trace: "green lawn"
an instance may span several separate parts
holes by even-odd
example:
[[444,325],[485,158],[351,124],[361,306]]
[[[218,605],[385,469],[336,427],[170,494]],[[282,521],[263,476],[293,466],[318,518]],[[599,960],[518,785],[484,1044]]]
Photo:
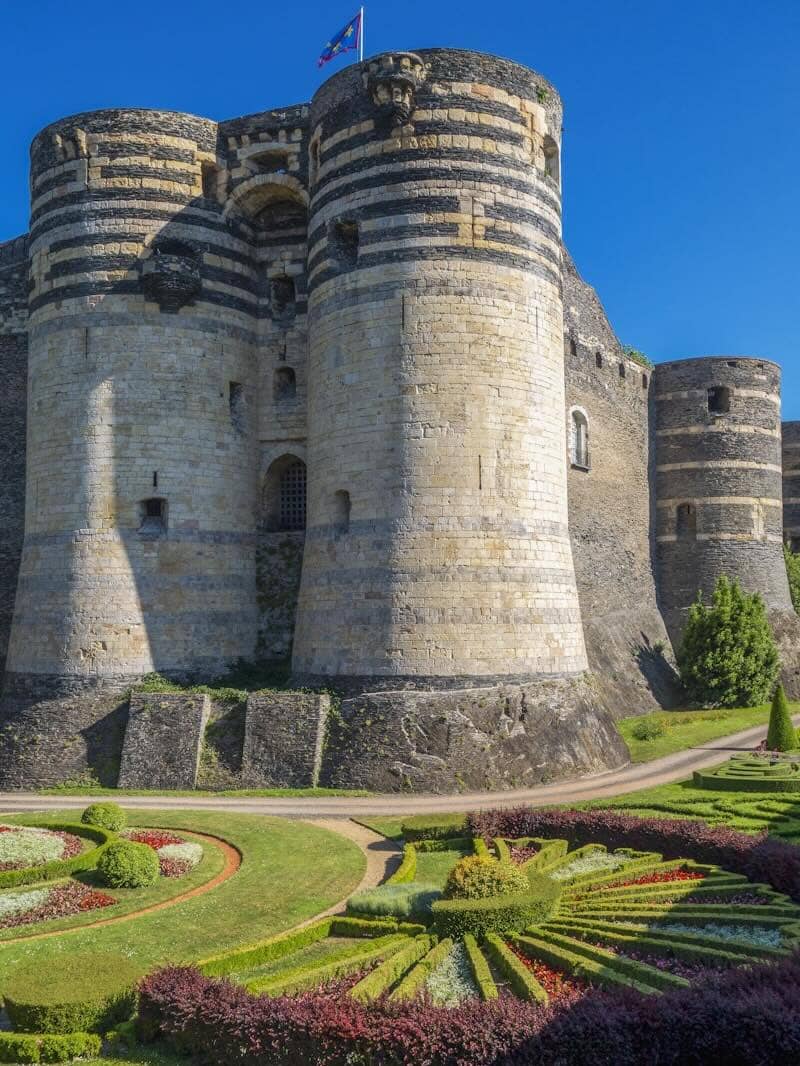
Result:
[[104,1057],[99,1059],[81,1060],[84,1066],[185,1066],[188,1060],[167,1054],[160,1050],[138,1047],[129,1053],[119,1052],[112,1057]]
[[[662,711],[618,720],[617,726],[630,751],[632,763],[641,763],[693,747],[714,739],[767,723],[769,716],[769,705],[750,708]],[[651,739],[639,740],[635,734],[651,725],[661,728],[662,735]],[[793,715],[800,712],[800,704],[789,704]]]
[[[37,962],[45,975],[50,961],[67,952],[118,952],[140,965],[142,974],[161,964],[188,962],[279,933],[328,908],[352,892],[363,876],[366,861],[360,849],[345,838],[308,824],[283,819],[215,812],[129,811],[130,824],[199,831],[220,836],[239,849],[244,857],[241,868],[232,878],[210,892],[149,915],[98,928],[78,928],[49,939],[0,945],[0,986],[18,963]],[[47,818],[31,816],[20,820],[47,822]],[[63,821],[65,812],[56,812],[48,817]]]

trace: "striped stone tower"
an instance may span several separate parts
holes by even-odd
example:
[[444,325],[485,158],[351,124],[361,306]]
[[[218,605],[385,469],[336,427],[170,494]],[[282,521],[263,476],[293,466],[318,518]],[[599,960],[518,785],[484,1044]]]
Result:
[[294,651],[294,675],[303,681],[335,678],[342,687],[439,687],[579,674],[587,667],[567,521],[560,178],[561,101],[552,86],[528,68],[487,55],[439,49],[381,55],[338,73],[318,90],[310,110],[308,522]]
[[736,578],[745,589],[761,593],[770,611],[792,612],[782,548],[781,372],[776,364],[755,358],[713,357],[660,364],[655,371],[657,418],[657,548],[662,609],[673,643],[679,642],[688,608],[700,590],[708,600],[720,575]]
[[116,110],[77,115],[46,128],[32,143],[32,191],[27,483],[25,539],[9,653],[6,692],[54,693],[100,682],[118,684],[153,670],[176,675],[216,672],[240,655],[252,655],[255,642],[254,537],[255,456],[253,418],[246,410],[255,393],[255,343],[248,271],[239,264],[249,248],[240,234],[220,222],[216,197],[217,125],[209,120],[169,112]]
[[783,523],[784,539],[794,552],[800,552],[800,422],[784,422],[782,428],[783,484]]

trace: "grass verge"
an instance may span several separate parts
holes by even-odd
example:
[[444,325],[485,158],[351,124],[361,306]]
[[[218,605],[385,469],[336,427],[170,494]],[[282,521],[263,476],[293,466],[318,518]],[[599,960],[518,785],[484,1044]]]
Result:
[[[342,837],[307,823],[223,812],[129,811],[129,824],[197,831],[222,837],[242,852],[242,866],[233,877],[210,892],[156,912],[113,925],[81,927],[44,940],[0,944],[0,984],[19,963],[36,963],[47,976],[50,961],[66,953],[81,952],[117,953],[136,962],[143,974],[166,963],[186,963],[279,933],[327,909],[352,892],[363,876],[366,861],[359,847]],[[54,812],[51,819],[63,819],[63,813]],[[30,820],[47,821],[40,815]]]
[[[707,710],[685,710],[663,711],[617,720],[617,727],[629,749],[633,763],[642,763],[697,746],[714,739],[767,723],[769,716],[769,705],[747,708],[719,708]],[[800,704],[790,704],[792,714],[800,713]],[[653,736],[645,737],[646,732],[651,732]]]

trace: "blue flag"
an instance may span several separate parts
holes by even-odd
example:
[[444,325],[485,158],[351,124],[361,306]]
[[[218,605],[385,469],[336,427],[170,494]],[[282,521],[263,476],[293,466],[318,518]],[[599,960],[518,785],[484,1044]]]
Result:
[[318,66],[321,67],[327,62],[346,52],[357,49],[359,46],[362,29],[362,17],[360,11],[354,18],[349,21],[345,27],[328,42],[318,60]]

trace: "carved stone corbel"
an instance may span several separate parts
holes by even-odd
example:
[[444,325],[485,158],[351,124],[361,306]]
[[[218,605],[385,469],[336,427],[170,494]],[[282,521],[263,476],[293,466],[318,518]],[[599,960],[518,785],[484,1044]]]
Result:
[[367,62],[362,76],[365,87],[369,92],[384,124],[394,127],[408,124],[415,107],[415,94],[425,80],[426,68],[421,56],[408,52],[383,53]]

